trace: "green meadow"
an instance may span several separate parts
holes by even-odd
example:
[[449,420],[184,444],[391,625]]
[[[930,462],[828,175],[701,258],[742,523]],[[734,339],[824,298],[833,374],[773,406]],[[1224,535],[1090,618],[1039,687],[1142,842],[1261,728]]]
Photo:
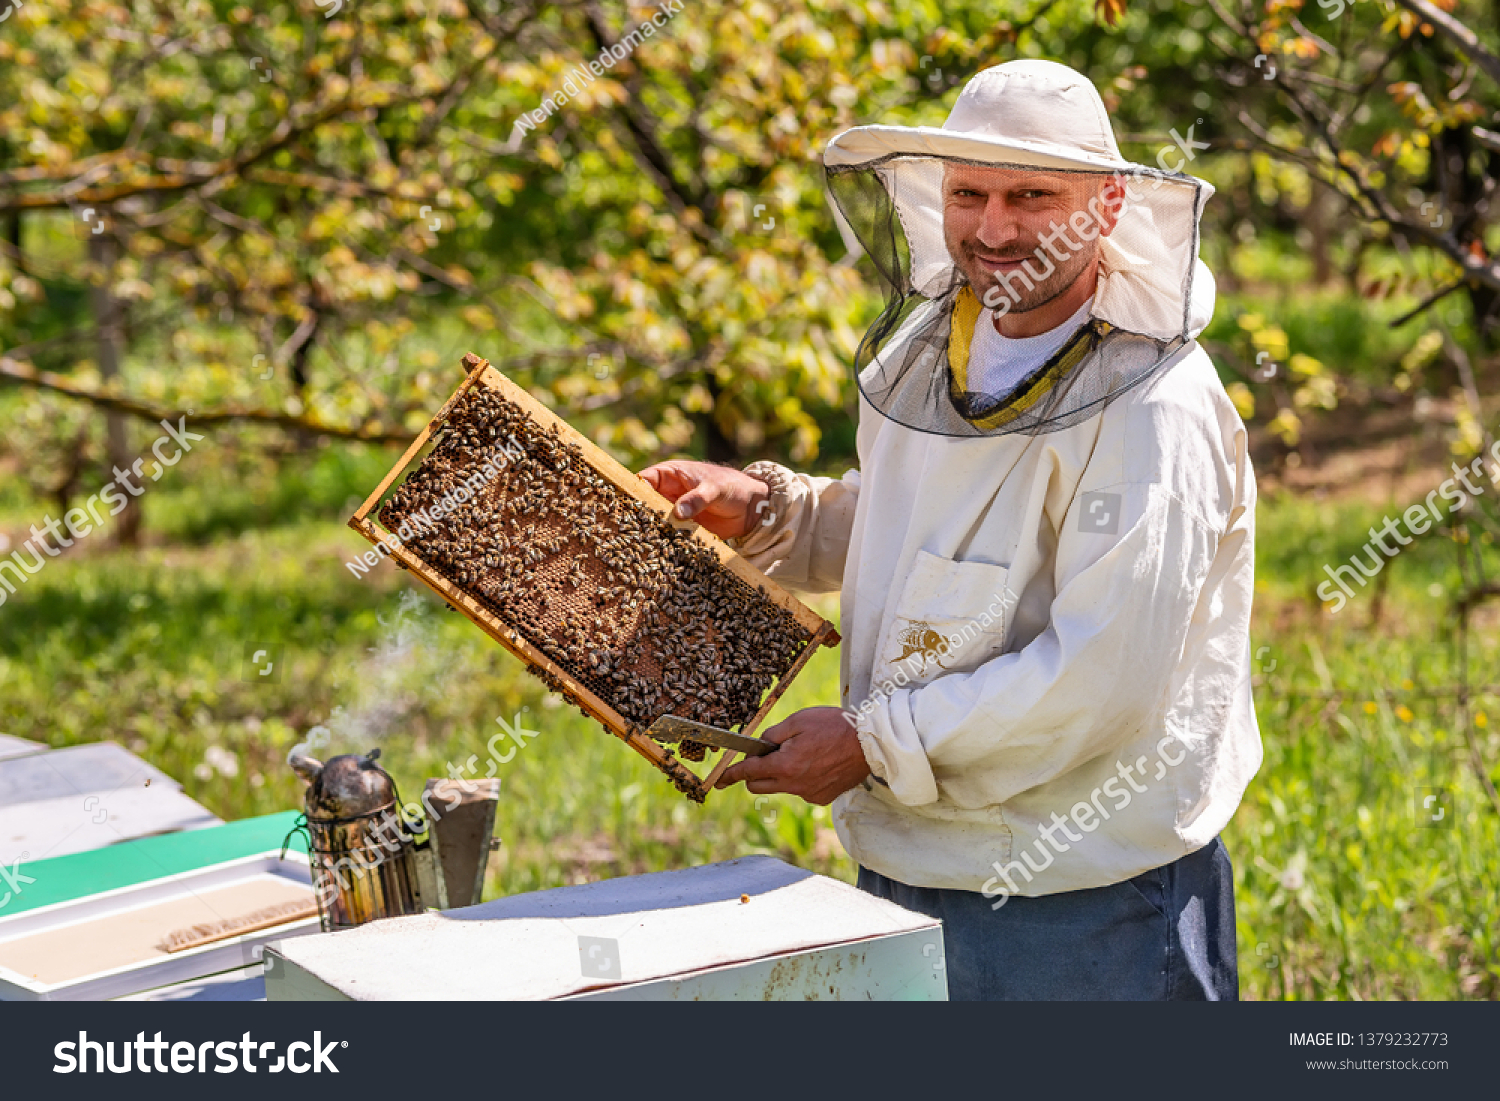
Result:
[[[428,777],[462,773],[502,779],[497,831],[504,843],[492,858],[486,897],[765,852],[849,881],[856,869],[838,844],[827,809],[733,789],[694,806],[633,752],[545,692],[511,657],[388,561],[359,577],[345,564],[368,545],[342,522],[395,457],[393,451],[361,446],[316,448],[274,464],[234,463],[204,446],[192,477],[165,479],[145,496],[151,545],[133,554],[88,541],[48,564],[0,608],[0,731],[58,746],[113,738],[183,782],[188,794],[228,820],[300,806],[301,784],[284,763],[288,750],[312,732],[335,752],[379,748],[409,800]],[[1500,700],[1487,691],[1474,696],[1470,742],[1453,699],[1435,691],[1455,683],[1458,665],[1449,610],[1437,594],[1454,581],[1452,545],[1438,532],[1417,541],[1387,567],[1378,604],[1373,584],[1333,616],[1312,595],[1324,565],[1347,558],[1385,514],[1411,502],[1264,494],[1259,511],[1255,686],[1266,760],[1225,837],[1236,867],[1242,989],[1251,998],[1494,998],[1500,990],[1493,915],[1500,911],[1500,822],[1472,768],[1474,752],[1494,761]],[[821,652],[787,695],[776,715],[838,699],[838,655]],[[1480,618],[1470,636],[1470,683],[1496,683],[1494,631]],[[47,507],[10,489],[0,527],[18,533]],[[261,677],[247,658],[264,648],[276,667]],[[1431,788],[1442,793],[1438,823],[1420,802]],[[505,728],[531,730],[517,747]],[[836,600],[817,606],[834,618]]]

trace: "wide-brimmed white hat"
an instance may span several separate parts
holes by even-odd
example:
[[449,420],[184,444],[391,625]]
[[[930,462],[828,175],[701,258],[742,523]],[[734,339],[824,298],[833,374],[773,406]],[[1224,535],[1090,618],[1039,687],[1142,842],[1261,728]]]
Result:
[[[951,287],[956,269],[943,235],[942,179],[945,162],[1067,172],[1116,173],[1126,177],[1127,202],[1111,234],[1101,242],[1101,275],[1092,314],[1120,329],[1160,339],[1187,339],[1206,323],[1213,296],[1213,278],[1198,260],[1199,223],[1203,207],[1215,189],[1207,182],[1184,173],[1130,162],[1121,155],[1104,103],[1090,80],[1065,65],[1045,60],[1019,60],[981,71],[966,84],[942,127],[871,125],[849,129],[830,141],[823,158],[831,181],[842,172],[871,171],[878,175],[895,207],[910,253],[910,290],[933,299]],[[845,208],[841,212],[858,233],[858,213]]]

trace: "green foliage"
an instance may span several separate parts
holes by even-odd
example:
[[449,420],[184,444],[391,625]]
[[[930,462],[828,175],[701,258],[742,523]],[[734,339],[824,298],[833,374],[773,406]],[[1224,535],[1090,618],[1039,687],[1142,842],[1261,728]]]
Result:
[[[877,303],[868,271],[839,263],[846,251],[825,199],[818,153],[843,128],[871,121],[939,125],[968,75],[1011,57],[1055,57],[1097,80],[1130,157],[1174,164],[1178,133],[1211,145],[1185,167],[1220,187],[1206,214],[1205,247],[1222,281],[1304,289],[1309,277],[1358,276],[1367,245],[1435,285],[1454,276],[1457,258],[1485,254],[1488,216],[1476,190],[1494,167],[1464,129],[1496,106],[1495,90],[1390,0],[1353,5],[1336,20],[1299,2],[1225,6],[1041,0],[997,19],[992,5],[969,1],[891,6],[878,0],[697,4],[657,28],[647,4],[556,5],[372,0],[327,14],[284,3],[255,8],[201,0],[167,9],[31,0],[0,33],[0,222],[9,221],[20,249],[0,248],[0,338],[21,365],[62,372],[87,389],[102,386],[89,327],[100,321],[90,287],[103,286],[125,315],[121,390],[160,408],[253,408],[317,430],[414,432],[446,390],[455,350],[485,354],[619,455],[636,463],[684,453],[737,462],[766,455],[834,465],[847,457],[851,354]],[[1346,340],[1332,359],[1312,350],[1328,377],[1259,412],[1290,442],[1304,420],[1344,398],[1341,379],[1390,369],[1391,356],[1364,357]],[[36,452],[38,489],[67,483],[70,446],[96,464],[103,445],[50,415],[13,425]],[[622,61],[601,51],[630,45]]]
[[[1486,917],[1500,902],[1500,882],[1493,856],[1500,837],[1500,821],[1469,768],[1468,747],[1454,727],[1453,702],[1418,699],[1417,687],[1453,681],[1452,656],[1422,645],[1437,611],[1428,600],[1421,616],[1379,635],[1363,630],[1362,612],[1347,608],[1331,631],[1261,631],[1263,677],[1256,701],[1266,748],[1266,762],[1226,837],[1236,866],[1242,979],[1252,997],[1356,1000],[1494,998],[1500,993],[1493,922]],[[1422,807],[1423,793],[1434,788],[1452,793],[1440,824]],[[1496,697],[1487,693],[1479,703],[1480,736],[1491,746]],[[1355,686],[1341,700],[1324,698],[1338,686]],[[1495,648],[1487,644],[1483,668],[1493,667]],[[1405,557],[1387,569],[1407,570]]]
[[[785,798],[716,791],[703,808],[690,805],[656,771],[593,724],[544,695],[514,660],[387,563],[358,580],[341,564],[365,545],[354,533],[327,522],[293,524],[200,547],[76,555],[50,563],[0,611],[0,731],[59,745],[114,737],[184,783],[188,794],[233,819],[298,806],[301,785],[283,763],[288,749],[319,723],[331,728],[339,752],[381,747],[405,794],[454,769],[502,778],[498,832],[504,840],[487,887],[489,896],[763,852],[851,881],[855,869],[834,838],[828,813]],[[1443,611],[1426,591],[1443,568],[1441,536],[1393,561],[1385,631],[1367,631],[1368,595],[1333,618],[1311,613],[1304,580],[1346,550],[1339,535],[1379,521],[1372,506],[1330,511],[1283,496],[1261,506],[1256,695],[1267,759],[1225,836],[1237,873],[1242,980],[1248,997],[1494,998],[1500,991],[1491,918],[1500,904],[1500,820],[1483,800],[1448,701],[1406,700],[1404,692],[1453,680],[1453,654],[1429,642]],[[838,654],[820,653],[778,708],[777,716],[837,699]],[[1452,829],[1419,829],[1414,791],[1426,785],[1454,792]],[[244,656],[262,646],[280,648],[283,676],[274,684],[249,677]],[[539,732],[520,748],[504,738],[498,717]],[[1500,655],[1492,634],[1476,644],[1476,669],[1489,669]],[[1479,730],[1493,761],[1496,722]],[[1500,715],[1500,701],[1486,694],[1474,706]],[[1338,689],[1349,694],[1336,704],[1315,694]]]
[[[1499,282],[1487,198],[1498,160],[1470,132],[1500,106],[1493,82],[1392,0],[1355,3],[1336,21],[1299,0],[1243,5],[1036,0],[1001,12],[979,0],[696,2],[529,130],[514,125],[655,10],[641,4],[361,0],[329,18],[314,5],[26,0],[0,30],[0,371],[25,383],[0,390],[0,518],[11,535],[110,479],[106,427],[90,405],[39,388],[35,368],[100,397],[122,393],[150,410],[250,411],[282,425],[222,426],[142,499],[155,547],[124,555],[96,536],[46,567],[0,608],[0,730],[61,745],[112,736],[142,753],[224,817],[273,812],[301,799],[285,752],[321,723],[344,751],[381,746],[406,792],[471,760],[484,775],[502,718],[541,732],[504,762],[494,894],[765,851],[852,880],[826,811],[733,790],[691,807],[646,763],[540,691],[501,651],[386,564],[359,579],[344,566],[367,545],[340,524],[395,459],[391,448],[327,442],[330,434],[414,434],[453,388],[463,352],[484,354],[622,459],[777,457],[832,474],[853,463],[851,353],[880,302],[867,265],[851,262],[825,200],[818,153],[843,128],[869,122],[940,125],[969,74],[1014,57],[1057,58],[1097,81],[1129,158],[1150,164],[1190,129],[1211,147],[1185,168],[1219,188],[1205,214],[1202,248],[1223,293],[1206,341],[1246,416],[1296,448],[1309,420],[1398,394],[1449,396],[1461,347],[1483,352],[1477,314]],[[1237,869],[1243,983],[1250,997],[1496,997],[1497,817],[1486,805],[1451,701],[1418,698],[1456,676],[1448,608],[1435,595],[1459,581],[1452,535],[1430,533],[1336,617],[1317,610],[1321,567],[1352,555],[1385,508],[1275,495],[1260,508],[1256,691],[1268,757],[1226,836]],[[837,699],[837,654],[818,655],[777,713]],[[1419,829],[1412,791],[1422,785],[1454,792],[1453,829]],[[1468,291],[1396,330],[1389,324],[1464,270]],[[248,676],[244,655],[262,646],[280,652],[278,681]],[[1471,408],[1447,427],[1452,447],[1473,449],[1481,429]],[[1493,630],[1474,630],[1475,683],[1495,660]],[[150,446],[154,416],[128,422],[127,448]],[[1490,43],[1496,14],[1471,5],[1462,15]],[[1497,760],[1495,724],[1486,717],[1474,753]],[[123,357],[114,381],[102,369],[111,338]],[[1280,373],[1256,379],[1260,352]]]
[[1201,339],[1215,351],[1223,350],[1221,366],[1230,367],[1243,376],[1253,373],[1258,346],[1240,323],[1247,314],[1261,319],[1263,325],[1270,316],[1284,339],[1285,352],[1275,357],[1284,369],[1293,355],[1307,355],[1324,364],[1338,365],[1342,378],[1370,385],[1389,385],[1400,372],[1403,359],[1413,346],[1413,335],[1427,331],[1420,321],[1409,328],[1393,329],[1390,323],[1409,311],[1412,301],[1405,297],[1373,301],[1333,291],[1295,294],[1288,287],[1284,296],[1269,302],[1262,296],[1224,295],[1219,300],[1213,321]]
[[[357,579],[342,563],[368,546],[357,534],[324,521],[223,540],[210,546],[52,561],[0,609],[0,731],[60,746],[109,738],[122,742],[184,783],[187,793],[223,817],[239,818],[300,805],[301,784],[284,763],[288,750],[318,724],[331,728],[335,752],[362,752],[378,745],[404,792],[419,792],[424,778],[462,770],[503,779],[498,832],[506,841],[489,891],[507,893],[766,850],[852,880],[852,867],[832,837],[828,814],[788,799],[715,792],[703,809],[687,803],[658,771],[525,676],[516,661],[388,563]],[[788,693],[775,718],[819,701],[836,681],[838,656],[818,655],[805,679]],[[246,656],[260,647],[270,650],[281,671],[270,682],[253,675]],[[540,732],[520,748],[505,739],[497,717]]]

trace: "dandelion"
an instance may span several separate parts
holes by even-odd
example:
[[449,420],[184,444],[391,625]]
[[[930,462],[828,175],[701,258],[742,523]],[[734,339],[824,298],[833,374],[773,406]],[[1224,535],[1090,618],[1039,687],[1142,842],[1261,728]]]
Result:
[[195,775],[204,780],[211,779],[215,772],[227,778],[235,778],[239,773],[239,764],[237,756],[231,751],[217,745],[211,745],[205,750],[204,762],[195,768]]
[[1366,701],[1363,706],[1364,711],[1366,714],[1373,715],[1377,713],[1378,707],[1374,701]]
[[1286,891],[1295,893],[1303,889],[1306,884],[1306,855],[1300,851],[1292,857],[1280,878],[1280,885]]
[[1414,717],[1414,713],[1405,705],[1397,706],[1396,713],[1397,717],[1403,722],[1411,722]]

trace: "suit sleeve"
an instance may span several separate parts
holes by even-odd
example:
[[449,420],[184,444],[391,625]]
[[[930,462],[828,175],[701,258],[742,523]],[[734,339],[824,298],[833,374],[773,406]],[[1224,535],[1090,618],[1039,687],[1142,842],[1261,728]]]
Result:
[[743,539],[730,541],[750,562],[784,587],[808,593],[836,591],[841,588],[860,484],[859,471],[851,469],[841,480],[798,474],[776,463],[758,462],[747,467],[745,472],[764,481],[772,491],[759,526]]
[[1164,720],[1194,620],[1211,612],[1215,589],[1238,579],[1237,548],[1247,534],[1232,527],[1223,536],[1160,483],[1136,483],[1099,487],[1119,496],[1121,512],[1117,535],[1087,530],[1080,517],[1082,493],[1072,504],[1059,531],[1055,563],[1055,594],[1047,627],[1021,650],[996,656],[971,671],[944,674],[923,685],[893,690],[859,720],[859,736],[873,771],[902,803],[917,806],[938,800],[940,783],[950,800],[967,807],[1000,804],[1099,755],[1132,742]]

